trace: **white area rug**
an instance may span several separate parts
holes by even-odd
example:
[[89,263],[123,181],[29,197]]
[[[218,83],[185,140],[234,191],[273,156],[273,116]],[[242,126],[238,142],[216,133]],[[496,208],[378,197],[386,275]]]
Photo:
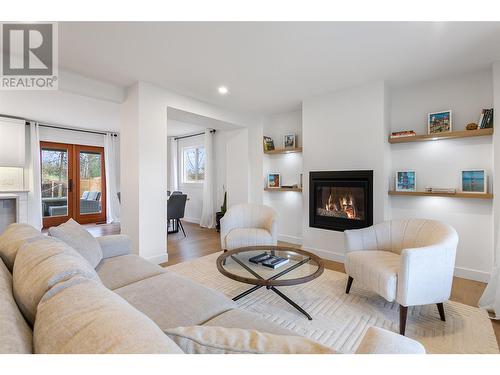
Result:
[[[350,294],[345,294],[347,275],[326,269],[320,277],[306,284],[278,288],[301,306],[314,318],[310,321],[274,293],[263,288],[237,301],[241,308],[254,312],[266,319],[319,342],[341,352],[348,353],[354,352],[367,326],[378,326],[395,332],[399,332],[399,312],[397,304],[389,303],[382,298],[364,289],[354,281]],[[446,322],[440,321],[436,305],[409,308],[406,335],[421,342],[429,353],[500,353],[492,326],[486,312],[477,308],[454,302],[445,303]],[[168,270],[191,279],[208,287],[218,290],[231,298],[252,287],[227,278],[217,271],[215,261],[219,254],[213,254],[200,258],[168,267]]]

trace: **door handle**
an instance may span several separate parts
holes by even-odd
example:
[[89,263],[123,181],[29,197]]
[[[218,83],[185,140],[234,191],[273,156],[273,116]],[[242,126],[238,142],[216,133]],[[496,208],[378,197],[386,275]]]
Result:
[[73,192],[73,180],[71,179],[69,179],[68,188],[69,192]]

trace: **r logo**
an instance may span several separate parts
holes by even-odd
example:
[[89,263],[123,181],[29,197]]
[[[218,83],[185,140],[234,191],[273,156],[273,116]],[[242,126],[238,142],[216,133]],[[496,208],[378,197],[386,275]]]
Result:
[[53,76],[53,59],[54,55],[53,51],[54,47],[53,42],[53,24],[47,23],[42,23],[38,24],[2,24],[2,36],[3,53],[2,64],[3,68],[2,74],[5,76]]

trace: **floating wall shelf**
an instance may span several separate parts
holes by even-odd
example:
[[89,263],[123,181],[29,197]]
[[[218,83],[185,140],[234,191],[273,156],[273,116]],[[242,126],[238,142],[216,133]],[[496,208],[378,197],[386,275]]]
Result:
[[418,192],[412,192],[392,191],[388,191],[389,195],[406,196],[430,196],[449,197],[458,198],[481,199],[492,199],[494,194],[484,193],[440,193]]
[[452,139],[473,137],[482,136],[488,136],[493,134],[493,128],[486,129],[479,129],[475,130],[461,131],[442,133],[421,135],[411,136],[396,138],[388,138],[390,144],[399,143],[418,142],[429,141],[433,141],[443,139]]
[[302,151],[302,147],[299,147],[297,148],[283,149],[283,148],[266,151],[263,152],[266,154],[278,154],[297,153],[301,153]]
[[302,188],[266,188],[268,187],[264,188],[265,191],[280,192],[287,191],[302,192]]

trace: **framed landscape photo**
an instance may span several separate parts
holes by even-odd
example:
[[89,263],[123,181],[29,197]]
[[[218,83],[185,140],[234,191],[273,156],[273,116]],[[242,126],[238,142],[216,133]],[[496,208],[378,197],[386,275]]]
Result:
[[461,191],[467,193],[487,193],[487,175],[485,170],[477,169],[472,169],[468,170],[461,170]]
[[269,173],[267,179],[267,187],[270,188],[280,188],[281,186],[281,181],[280,174],[276,173]]
[[395,190],[403,192],[412,192],[416,191],[416,171],[397,171],[395,181]]
[[434,134],[446,132],[452,132],[452,113],[451,109],[446,111],[436,112],[428,114],[428,134]]
[[296,135],[294,134],[285,134],[284,137],[284,146],[283,144],[284,149],[292,149],[296,148]]

